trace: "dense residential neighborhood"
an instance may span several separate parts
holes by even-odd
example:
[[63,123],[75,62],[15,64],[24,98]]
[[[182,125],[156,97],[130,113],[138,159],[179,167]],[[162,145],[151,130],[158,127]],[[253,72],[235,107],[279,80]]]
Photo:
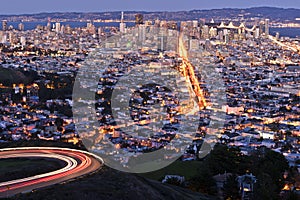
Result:
[[[283,196],[289,192],[296,192],[299,196],[300,186],[299,174],[300,170],[300,42],[299,37],[293,38],[270,34],[270,27],[282,22],[263,18],[248,22],[227,18],[190,20],[178,22],[173,20],[143,20],[143,14],[136,14],[131,26],[126,27],[126,21],[122,12],[119,26],[95,26],[96,21],[87,20],[86,27],[75,27],[49,19],[46,26],[40,25],[31,30],[25,30],[23,22],[16,27],[9,25],[7,20],[3,20],[0,35],[0,144],[18,141],[57,141],[69,143],[79,146],[89,145],[93,152],[111,156],[115,162],[121,162],[123,167],[128,167],[142,154],[164,149],[174,152],[181,162],[203,161],[211,167],[210,172],[216,186],[213,192],[204,187],[197,187],[197,180],[179,175],[164,174],[162,182],[187,187],[195,191],[205,192],[223,197],[229,193],[224,188],[229,187],[230,180],[235,184],[242,199],[255,198],[256,193],[258,186],[269,182],[261,177],[266,176],[264,165],[261,171],[256,171],[255,159],[262,164],[271,162],[276,158],[280,166],[273,165],[277,180],[272,180],[279,194]],[[229,153],[238,167],[230,169],[229,164],[218,168],[214,162],[221,158],[213,154],[219,151],[220,155]],[[97,129],[95,123],[87,113],[76,122],[73,117],[81,107],[96,111]],[[211,156],[202,150],[202,145],[216,143]],[[189,142],[182,156],[180,147],[176,146],[176,138],[184,142]],[[120,84],[122,77],[132,71],[136,72],[128,78],[126,84]],[[153,73],[151,79],[161,81],[154,83],[146,83],[149,77],[145,76],[145,72]],[[99,56],[91,66],[86,67],[94,52]],[[122,102],[128,103],[126,93],[131,92],[126,113],[122,108]],[[99,66],[98,59],[113,61],[105,66]],[[120,91],[115,97],[120,104],[113,106],[113,91]],[[223,126],[212,127],[213,121],[223,121]],[[73,91],[82,91],[82,97],[72,96]],[[176,91],[170,89],[170,83],[176,83]],[[92,101],[86,97],[92,92],[95,97]],[[171,160],[173,155],[164,155],[164,160]],[[185,123],[186,116],[194,123]],[[213,77],[218,77],[218,83],[212,82]],[[86,69],[84,75],[80,77],[81,69]],[[138,81],[145,82],[144,85],[135,85]],[[290,178],[290,173],[296,173],[295,178]],[[145,130],[151,130],[148,135],[144,135]],[[152,122],[162,126],[151,126]],[[97,83],[90,83],[96,77]],[[220,96],[224,88],[224,98]],[[242,166],[244,160],[249,165]],[[116,150],[111,152],[110,145]],[[159,76],[168,78],[160,80]]]

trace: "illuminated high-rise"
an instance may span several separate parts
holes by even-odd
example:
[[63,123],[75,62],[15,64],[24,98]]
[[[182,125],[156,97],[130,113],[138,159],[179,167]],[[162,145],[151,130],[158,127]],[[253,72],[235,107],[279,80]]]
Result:
[[26,40],[25,36],[21,36],[20,41],[21,45],[24,46],[26,45]]
[[259,35],[262,35],[264,32],[264,22],[262,21],[260,21],[259,26]]
[[276,37],[275,35],[277,41],[278,39],[279,41],[280,35],[280,33],[278,32],[276,32]]
[[91,34],[96,34],[96,28],[92,22],[90,20],[87,24],[87,31]]
[[7,35],[4,31],[0,31],[0,43],[6,43],[7,41]]
[[143,15],[141,14],[136,14],[135,17],[135,24],[138,25],[143,24]]
[[46,30],[50,31],[51,29],[51,19],[52,18],[48,17],[48,22],[47,23]]
[[270,21],[271,20],[267,19],[265,21],[265,35],[268,36],[269,34],[269,28],[270,30],[269,25]]
[[0,43],[3,43],[3,35],[4,35],[3,31],[0,31]]
[[260,29],[259,28],[255,28],[254,31],[254,36],[255,38],[259,38],[260,36]]
[[13,32],[9,32],[9,41],[10,45],[14,45],[16,40],[16,36]]
[[197,20],[193,20],[192,22],[193,24],[193,28],[197,28],[198,26],[198,21]]
[[55,30],[58,34],[61,30],[61,24],[58,22],[56,22],[55,25]]
[[121,20],[120,25],[119,29],[120,27],[120,32],[123,33],[125,33],[126,25],[124,22],[124,12],[121,13]]
[[204,25],[202,28],[202,38],[205,39],[209,39],[209,29],[208,25]]
[[2,23],[2,30],[5,31],[6,31],[8,27],[7,26],[7,20],[3,20]]
[[17,25],[19,26],[18,27],[19,31],[24,31],[24,25],[25,24],[21,23]]

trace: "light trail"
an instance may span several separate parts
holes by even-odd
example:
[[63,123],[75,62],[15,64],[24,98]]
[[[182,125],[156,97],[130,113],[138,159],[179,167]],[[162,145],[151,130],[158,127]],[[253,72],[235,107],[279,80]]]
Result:
[[207,102],[203,92],[201,88],[200,89],[200,84],[195,74],[194,68],[190,62],[189,61],[188,57],[188,53],[184,46],[183,39],[183,34],[181,34],[179,38],[179,56],[183,59],[183,63],[182,63],[184,67],[183,66],[184,71],[183,74],[185,77],[191,84],[193,91],[196,96],[198,100],[198,105],[200,109],[203,109],[207,107]]
[[[64,156],[57,154],[37,154],[29,153],[25,153],[21,155],[19,154],[14,154],[6,156],[1,157],[1,159],[14,158],[28,158],[32,157],[45,158],[49,158],[58,159],[66,162],[67,164],[68,165],[63,168],[52,172],[42,174],[40,175],[36,175],[31,177],[20,179],[4,182],[0,183],[0,188],[4,186],[7,186],[23,182],[28,181],[35,180],[33,179],[41,178],[53,175],[71,170],[75,168],[78,163],[77,162],[75,159]],[[0,191],[1,193],[1,188]]]
[[42,148],[36,147],[30,147],[26,148],[18,148],[0,149],[0,159],[26,157],[30,158],[35,157],[51,158],[55,159],[60,160],[66,163],[66,166],[60,169],[55,171],[20,179],[8,181],[0,183],[0,197],[4,197],[11,196],[24,191],[31,191],[31,190],[59,183],[82,176],[97,170],[104,164],[103,159],[93,154],[84,151],[71,149],[61,148],[50,148],[46,147]]
[[300,51],[297,49],[293,47],[287,45],[279,41],[277,41],[277,39],[273,36],[269,35],[269,37],[268,38],[273,42],[282,47],[295,52],[298,53],[300,53]]

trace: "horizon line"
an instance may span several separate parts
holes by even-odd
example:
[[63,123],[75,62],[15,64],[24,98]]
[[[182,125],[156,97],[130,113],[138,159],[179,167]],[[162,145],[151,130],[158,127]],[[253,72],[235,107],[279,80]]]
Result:
[[15,14],[17,13],[11,14],[0,14],[0,16],[13,16],[32,15],[45,14],[64,13],[98,13],[117,12],[124,12],[125,15],[125,13],[136,12],[157,13],[160,12],[170,12],[168,13],[177,12],[182,12],[201,11],[217,10],[230,9],[244,9],[263,8],[267,8],[284,9],[286,10],[291,9],[300,10],[300,8],[294,8],[290,7],[288,8],[272,6],[256,6],[254,7],[248,7],[244,8],[240,7],[227,7],[221,8],[201,9],[183,10],[173,10],[175,11],[167,10],[158,10],[154,11],[138,10],[124,10],[126,11],[119,10],[101,11],[58,11],[42,12],[44,11],[38,12],[27,13]]

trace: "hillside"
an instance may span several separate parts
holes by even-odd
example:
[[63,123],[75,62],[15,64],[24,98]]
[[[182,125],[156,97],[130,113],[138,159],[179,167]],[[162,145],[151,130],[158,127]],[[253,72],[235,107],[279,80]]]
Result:
[[194,199],[201,200],[205,200],[216,199],[216,198],[207,196],[199,193],[195,193],[185,189],[178,187],[165,184],[155,181],[143,178],[136,175],[121,172],[105,167],[96,173],[87,177],[71,182],[65,184],[55,185],[51,187],[39,190],[32,193],[18,195],[11,199],[16,200],[73,200],[103,200],[101,199],[110,200],[116,200],[114,199],[123,200],[131,199],[156,200],[175,200],[179,199],[184,200],[190,200]]
[[4,68],[0,66],[0,84],[2,84],[6,86],[13,86],[11,85],[15,83],[17,84],[24,83],[22,84],[27,84],[33,81],[36,76],[36,72],[30,71],[24,71],[13,69],[8,68]]

